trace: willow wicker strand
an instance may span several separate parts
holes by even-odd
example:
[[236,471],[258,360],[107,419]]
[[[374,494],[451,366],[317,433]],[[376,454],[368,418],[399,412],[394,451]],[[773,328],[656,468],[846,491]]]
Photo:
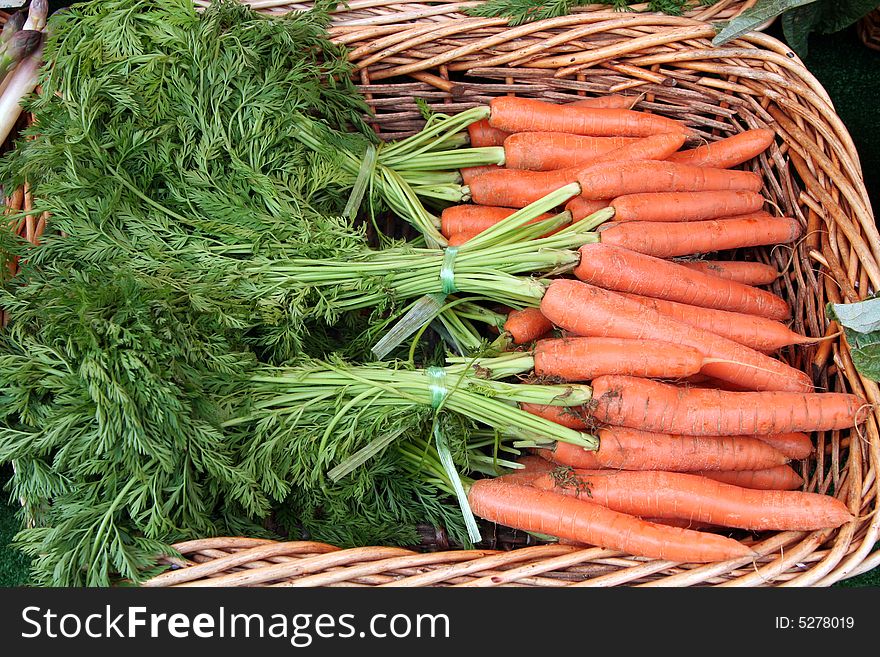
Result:
[[[753,3],[721,3],[678,17],[610,11],[602,6],[580,7],[570,15],[510,28],[504,20],[473,18],[462,11],[473,2],[392,3],[381,0],[356,0],[334,15],[331,37],[349,47],[360,87],[371,109],[370,122],[384,139],[413,135],[424,123],[416,98],[435,111],[453,114],[508,94],[559,101],[616,92],[638,96],[637,109],[681,119],[708,141],[756,127],[769,127],[777,133],[776,143],[752,165],[764,178],[767,199],[779,213],[798,218],[810,232],[793,248],[755,249],[736,255],[774,264],[785,273],[770,289],[788,299],[793,311],[792,328],[812,336],[835,335],[839,330],[825,315],[825,303],[864,299],[880,288],[880,240],[854,144],[823,87],[784,43],[755,31],[716,49],[710,44],[714,31],[704,21],[729,17]],[[448,547],[421,557],[419,551],[377,546],[345,550],[292,540],[289,548],[230,536],[176,545],[183,558],[170,560],[174,569],[154,579],[149,585],[579,586],[826,586],[880,566],[880,553],[872,550],[880,537],[880,434],[876,415],[880,397],[877,384],[856,373],[845,339],[839,337],[812,347],[783,350],[781,358],[812,375],[818,389],[857,392],[872,405],[866,422],[855,432],[830,432],[816,435],[816,456],[800,464],[806,489],[839,496],[858,517],[839,529],[814,532],[767,532],[744,539],[759,556],[713,564],[681,564],[645,559],[595,548],[547,544],[505,549],[463,551]],[[268,13],[303,8],[309,5],[266,1],[250,3]]]

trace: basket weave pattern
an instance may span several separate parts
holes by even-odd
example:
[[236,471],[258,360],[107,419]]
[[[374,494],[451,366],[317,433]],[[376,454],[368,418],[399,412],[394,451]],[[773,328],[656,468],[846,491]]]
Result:
[[[792,329],[813,337],[836,334],[839,328],[825,317],[825,303],[859,300],[880,289],[880,240],[853,143],[822,86],[784,44],[756,31],[716,49],[711,46],[713,26],[693,18],[586,8],[567,16],[510,28],[503,19],[472,18],[456,12],[470,3],[395,4],[354,1],[331,27],[332,38],[348,46],[378,134],[389,139],[411,134],[424,124],[415,99],[423,99],[434,111],[453,114],[507,93],[561,102],[606,93],[640,95],[636,108],[682,120],[710,141],[752,128],[769,127],[777,133],[777,142],[752,165],[765,178],[765,195],[779,213],[799,219],[807,234],[796,246],[752,250],[738,255],[770,263],[785,273],[771,288],[793,308]],[[844,339],[839,336],[814,347],[785,349],[780,357],[812,375],[818,390],[855,392],[874,405],[859,432],[829,432],[816,435],[816,457],[798,464],[807,489],[841,498],[859,519],[836,530],[809,532],[766,532],[745,539],[761,557],[714,564],[679,564],[643,559],[603,549],[541,544],[512,550],[445,550],[426,552],[375,546],[345,550],[306,541],[276,542],[235,537],[198,540],[176,546],[185,558],[174,562],[178,568],[153,579],[148,585],[496,586],[643,585],[826,586],[880,565],[880,552],[871,552],[880,535],[880,516],[876,514],[880,452],[876,407],[880,397],[877,384],[857,375]],[[289,3],[251,2],[257,8],[272,12],[300,7]],[[720,3],[703,12],[741,11],[747,3]],[[702,19],[723,17],[717,13],[701,15]]]

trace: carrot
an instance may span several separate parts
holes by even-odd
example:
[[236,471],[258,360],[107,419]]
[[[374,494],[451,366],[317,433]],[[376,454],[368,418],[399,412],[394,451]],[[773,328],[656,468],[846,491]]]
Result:
[[529,171],[501,168],[483,173],[475,177],[468,186],[472,200],[475,204],[516,208],[522,208],[542,198],[555,190],[577,181],[578,166],[549,171]]
[[453,234],[447,238],[447,246],[458,247],[477,236],[480,232],[461,232]]
[[[556,423],[580,431],[596,431],[596,424],[586,407],[545,406],[534,404],[522,404],[522,409]],[[745,438],[758,440],[770,446],[787,459],[800,462],[814,452],[813,442],[807,434],[800,432],[785,433],[736,437],[741,440]],[[559,462],[574,467],[582,468],[615,467],[625,467],[618,465],[605,465],[602,459],[597,458],[599,451],[586,451],[559,443]],[[553,460],[553,449],[542,449],[538,455],[542,458]],[[703,436],[716,441],[724,436]],[[647,432],[642,432],[651,437],[658,435]],[[679,470],[668,466],[664,470]],[[616,427],[617,431],[622,431],[622,427]],[[731,468],[731,472],[740,472]],[[572,458],[580,459],[572,462]],[[793,487],[800,486],[800,482]]]
[[745,387],[736,385],[726,381],[716,379],[702,375],[696,375],[679,381],[680,385],[693,386],[701,388],[712,388],[716,389],[741,392],[751,390]]
[[696,347],[707,359],[700,373],[745,387],[751,390],[772,390],[809,391],[813,389],[812,382],[806,374],[766,355],[710,332],[677,321],[622,295],[591,285],[569,279],[555,279],[548,286],[540,304],[541,312],[556,326],[575,335],[601,337],[607,336],[642,339],[655,339]]
[[668,258],[731,249],[793,242],[802,235],[803,229],[796,219],[781,217],[757,217],[749,215],[738,217],[692,222],[608,222],[598,228],[603,243],[622,246],[630,250],[660,258]]
[[655,433],[615,426],[601,429],[596,433],[599,439],[599,450],[591,451],[572,444],[557,442],[550,456],[551,460],[559,464],[584,469],[610,468],[628,470],[662,470],[683,472],[704,470],[723,471],[764,469],[787,463],[787,458],[772,446],[756,438],[745,436],[689,436]]
[[769,285],[779,277],[779,271],[773,266],[758,262],[745,261],[695,260],[682,260],[678,263],[691,269],[745,284],[754,286]]
[[676,151],[682,146],[685,140],[684,134],[675,132],[653,135],[639,139],[635,142],[623,146],[599,156],[593,160],[592,164],[607,162],[623,162],[632,161],[663,160]]
[[549,535],[573,541],[626,552],[633,555],[682,562],[711,562],[753,556],[753,551],[745,545],[724,536],[650,523],[630,515],[616,512],[594,503],[555,492],[489,479],[480,479],[472,485],[468,494],[468,500],[474,513],[484,519],[516,529]]
[[736,486],[693,474],[661,471],[628,471],[579,473],[570,471],[563,473],[546,473],[533,480],[533,486],[590,501],[623,513],[664,518],[676,518],[756,531],[769,530],[806,531],[838,527],[854,519],[844,503],[830,495],[788,490],[760,490]]
[[622,109],[631,109],[635,103],[639,100],[640,96],[625,96],[617,94],[610,94],[589,98],[585,98],[567,103],[567,105],[599,108]]
[[525,471],[539,472],[546,472],[552,470],[555,466],[551,463],[537,455],[527,454],[517,459],[517,463],[524,466]]
[[573,273],[581,280],[611,290],[720,310],[752,314],[771,319],[788,319],[792,314],[785,299],[765,290],[690,269],[679,264],[603,242],[583,245],[580,249],[581,259]]
[[[487,229],[516,212],[516,208],[498,207],[483,205],[462,204],[446,207],[441,213],[441,233],[447,238],[458,233],[464,233],[477,234]],[[531,223],[550,218],[556,215],[544,213],[530,222]]]
[[690,150],[682,151],[671,156],[668,160],[698,166],[722,168],[732,167],[752,159],[767,149],[773,142],[775,134],[771,129],[754,129]]
[[703,357],[699,350],[693,347],[656,340],[643,340],[609,337],[570,337],[538,340],[534,349],[534,371],[537,376],[572,382],[589,381],[602,374],[614,373],[648,377],[679,378],[698,373],[703,365]]
[[858,423],[857,416],[864,402],[858,395],[843,393],[800,393],[776,391],[748,392],[733,392],[714,389],[684,388],[648,379],[615,375],[599,376],[592,381],[591,415],[599,422],[649,431],[697,436],[713,435],[766,435],[805,431],[822,431],[852,428]]
[[625,296],[677,321],[708,331],[761,352],[772,352],[789,345],[808,344],[817,340],[799,334],[791,330],[781,322],[750,314],[713,309],[627,293]]
[[666,161],[603,162],[582,168],[577,180],[582,186],[581,194],[590,199],[604,199],[639,193],[668,192],[687,192],[733,190],[760,192],[763,185],[761,177],[754,172],[700,167]]
[[538,131],[563,132],[582,135],[643,137],[661,133],[678,132],[693,135],[692,131],[683,124],[662,116],[625,109],[586,107],[582,105],[560,105],[533,99],[504,96],[492,98],[489,104],[490,110],[489,123],[492,127],[510,132],[531,132]]
[[536,455],[529,455],[519,458],[517,462],[525,467],[523,469],[517,470],[501,476],[496,479],[510,483],[517,483],[525,485],[530,485],[535,478],[554,469],[554,464]]
[[578,279],[607,289],[714,309],[751,314],[772,319],[780,320],[790,318],[791,311],[786,301],[771,292],[689,269],[679,264],[603,242],[587,244],[580,248],[581,259],[574,272]]
[[553,327],[552,323],[541,313],[540,309],[532,307],[527,307],[520,310],[514,310],[510,312],[503,328],[509,334],[515,344],[524,344],[536,340],[550,331]]
[[[764,197],[756,192],[741,190],[721,190],[717,191],[683,192],[664,192],[631,194],[617,197],[610,203],[615,210],[615,221],[658,221],[662,222],[685,221],[697,221],[741,215],[760,211],[764,203]],[[662,158],[644,158],[648,159],[664,159]]]
[[587,200],[580,196],[576,196],[567,202],[564,209],[572,214],[572,221],[578,221],[585,218],[609,205],[608,201],[604,200]]
[[[636,516],[645,521],[655,524],[697,531],[709,529],[717,529],[717,526],[711,524],[676,518],[654,518],[650,517]],[[560,539],[556,542],[561,545],[569,545],[581,547],[592,547],[590,545],[567,539]]]
[[[561,406],[520,403],[521,409],[538,416],[566,427],[582,431],[590,431],[598,425],[593,421],[585,407],[573,406],[567,407]],[[586,454],[590,454],[584,458],[591,458],[595,457],[595,452],[582,450]],[[544,458],[547,449],[538,454]]]
[[746,488],[765,490],[795,490],[803,486],[803,478],[792,468],[788,465],[780,465],[772,468],[750,471],[705,471],[694,473],[708,478],[725,483]]
[[591,164],[596,158],[625,146],[640,141],[638,137],[594,137],[558,132],[515,132],[504,140],[505,164],[506,168],[539,171],[546,171]]
[[[515,133],[505,141],[505,165],[512,169],[526,169],[542,171],[590,165],[602,162],[617,161],[662,160],[679,149],[686,139],[682,133],[664,133],[627,141],[611,147],[615,142],[615,138],[603,137],[586,137],[561,133],[524,133]],[[593,140],[580,148],[576,147],[577,140]],[[560,148],[560,144],[571,144],[575,147]]]
[[470,144],[472,148],[482,147],[501,146],[510,133],[502,130],[497,129],[491,126],[488,119],[481,119],[470,124],[467,128]]
[[500,169],[503,167],[493,164],[485,165],[461,168],[459,171],[462,177],[462,181],[464,185],[470,185],[476,177],[486,172]]
[[716,529],[719,527],[710,523],[700,522],[688,519],[674,518],[658,518],[638,516],[649,522],[698,531]]
[[[649,523],[697,531],[718,529],[717,525],[676,518],[657,518],[641,516],[634,516]],[[568,539],[558,539],[557,543],[560,545],[568,545],[588,548],[593,546]]]
[[[505,138],[510,134],[508,133],[491,127],[487,119],[483,119],[468,125],[467,130],[471,147],[479,147],[502,146]],[[487,171],[494,170],[500,168],[499,165],[487,165],[461,168],[460,171],[464,185],[469,185],[475,177]]]
[[789,459],[796,460],[800,460],[808,458],[814,452],[814,447],[811,439],[808,434],[801,432],[791,432],[787,433],[766,435],[756,435],[754,437],[770,445]]

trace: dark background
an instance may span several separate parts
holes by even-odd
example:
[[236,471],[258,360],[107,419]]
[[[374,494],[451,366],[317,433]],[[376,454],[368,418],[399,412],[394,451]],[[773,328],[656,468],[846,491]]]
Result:
[[[805,64],[827,90],[834,103],[837,113],[848,128],[859,153],[866,183],[873,207],[880,207],[880,91],[880,52],[869,49],[860,41],[854,27],[832,35],[818,35],[811,37]],[[28,560],[9,545],[20,524],[17,503],[8,499],[8,494],[3,494],[0,500],[0,586],[20,586],[28,583]],[[838,583],[843,587],[880,586],[880,567],[863,575]],[[10,468],[0,469],[0,485],[4,485],[11,473]],[[781,38],[777,27],[773,25],[767,32]],[[58,3],[52,2],[53,9]]]

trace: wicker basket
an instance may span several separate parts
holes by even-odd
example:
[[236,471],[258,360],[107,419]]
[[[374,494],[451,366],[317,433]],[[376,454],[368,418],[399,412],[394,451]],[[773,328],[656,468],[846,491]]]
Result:
[[[820,84],[784,44],[757,31],[717,49],[709,44],[715,30],[707,23],[689,18],[588,9],[560,18],[510,28],[504,21],[448,14],[411,17],[402,9],[395,23],[381,13],[382,2],[351,3],[351,11],[377,12],[372,19],[353,18],[333,25],[334,38],[350,47],[365,95],[374,111],[373,126],[386,139],[411,134],[422,125],[416,97],[443,113],[456,113],[505,93],[559,101],[612,92],[640,95],[637,108],[684,120],[709,141],[754,127],[771,127],[778,140],[753,166],[764,176],[768,198],[784,214],[798,218],[808,231],[796,248],[758,249],[749,254],[786,272],[772,288],[791,303],[794,329],[815,337],[838,332],[824,314],[825,303],[861,300],[880,287],[880,241],[853,143]],[[858,431],[817,434],[816,458],[800,464],[806,490],[834,494],[847,503],[859,519],[836,530],[809,532],[768,532],[745,539],[761,557],[713,564],[680,564],[639,558],[600,548],[587,549],[551,544],[502,549],[420,551],[378,546],[343,550],[323,544],[303,541],[277,542],[244,538],[210,538],[176,545],[185,559],[172,561],[174,568],[148,582],[148,586],[196,585],[363,586],[601,586],[622,585],[827,586],[880,565],[880,551],[872,551],[880,535],[880,517],[876,512],[880,489],[880,438],[875,410]],[[855,391],[875,406],[880,398],[877,384],[858,375],[842,337],[817,347],[788,349],[781,356],[812,375],[818,390]],[[464,3],[440,5],[448,11]]]

